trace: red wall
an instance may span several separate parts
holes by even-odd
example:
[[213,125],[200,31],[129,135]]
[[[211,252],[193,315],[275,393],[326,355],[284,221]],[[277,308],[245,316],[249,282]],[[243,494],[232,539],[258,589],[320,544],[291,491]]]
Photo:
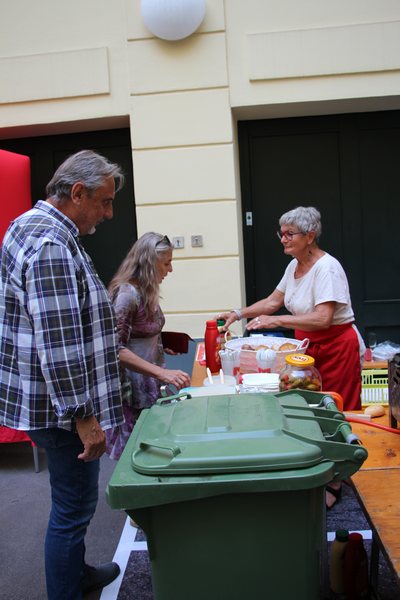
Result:
[[31,194],[30,171],[30,161],[29,157],[2,150],[0,150],[0,243],[3,238],[5,232],[11,221],[19,215],[32,207]]

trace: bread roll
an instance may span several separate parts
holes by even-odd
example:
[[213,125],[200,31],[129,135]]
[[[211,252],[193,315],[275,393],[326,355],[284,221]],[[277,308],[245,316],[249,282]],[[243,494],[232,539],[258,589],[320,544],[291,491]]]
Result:
[[292,343],[285,343],[279,347],[279,350],[282,351],[289,350],[293,350],[297,348],[297,345],[296,345]]
[[379,417],[385,415],[385,410],[384,406],[380,405],[370,405],[365,408],[364,413],[369,415],[372,417]]

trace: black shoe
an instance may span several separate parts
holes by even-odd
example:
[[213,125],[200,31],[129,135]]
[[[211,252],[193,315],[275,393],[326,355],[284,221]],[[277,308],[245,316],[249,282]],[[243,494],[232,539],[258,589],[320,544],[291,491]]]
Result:
[[117,578],[120,573],[120,569],[119,565],[113,562],[112,562],[97,566],[96,568],[85,564],[85,573],[81,581],[81,589],[83,594],[87,594],[98,589],[100,589],[108,585]]
[[340,488],[335,488],[329,485],[328,484],[325,488],[327,492],[328,492],[333,495],[335,499],[332,505],[330,506],[327,505],[327,509],[329,510],[334,506],[335,506],[337,502],[341,499],[342,491],[342,486],[338,487]]

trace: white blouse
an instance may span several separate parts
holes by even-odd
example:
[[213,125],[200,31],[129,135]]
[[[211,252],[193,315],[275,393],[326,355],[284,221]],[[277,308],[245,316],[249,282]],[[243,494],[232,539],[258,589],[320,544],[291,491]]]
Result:
[[287,309],[292,315],[306,314],[314,311],[317,305],[326,302],[332,301],[336,303],[332,324],[335,325],[348,323],[354,321],[354,315],[351,303],[348,281],[343,268],[337,259],[325,252],[304,276],[296,279],[294,275],[298,260],[293,259],[286,268],[284,275],[276,288],[284,294],[284,302]]

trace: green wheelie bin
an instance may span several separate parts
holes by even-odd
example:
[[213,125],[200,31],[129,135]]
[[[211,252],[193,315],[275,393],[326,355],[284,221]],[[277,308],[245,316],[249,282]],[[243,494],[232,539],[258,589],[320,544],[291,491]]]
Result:
[[151,409],[143,411],[107,487],[107,499],[112,508],[125,510],[145,532],[152,572],[154,600],[238,600],[248,599],[290,600],[316,600],[320,598],[322,558],[326,556],[325,507],[324,486],[333,480],[345,479],[359,469],[368,454],[329,395],[293,390],[288,392],[195,397],[185,394],[160,399]]

